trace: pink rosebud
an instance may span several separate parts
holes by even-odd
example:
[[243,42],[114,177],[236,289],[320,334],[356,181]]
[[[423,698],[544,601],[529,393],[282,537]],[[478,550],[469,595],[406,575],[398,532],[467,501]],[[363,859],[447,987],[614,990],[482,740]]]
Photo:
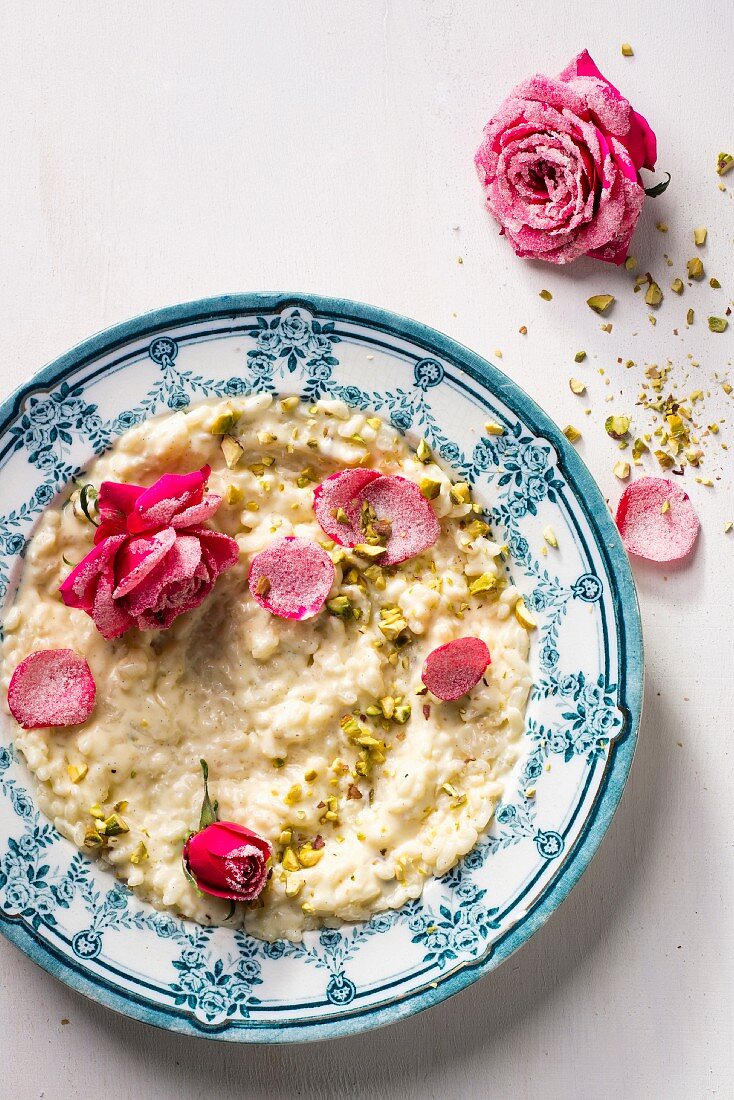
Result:
[[583,255],[618,264],[623,263],[646,195],[639,174],[641,168],[654,169],[657,152],[655,135],[647,122],[600,72],[587,51],[581,52],[556,79],[537,74],[516,87],[485,127],[484,139],[474,159],[486,196],[487,206],[519,255],[564,265]]
[[183,856],[185,869],[201,891],[234,902],[245,902],[254,900],[264,888],[268,874],[268,862],[272,853],[270,843],[247,828],[232,822],[216,821],[189,837],[184,847]]
[[218,802],[211,802],[208,787],[208,766],[205,760],[200,760],[205,792],[200,815],[199,830],[188,837],[183,849],[183,863],[184,873],[200,891],[234,902],[249,902],[259,896],[267,881],[272,848],[268,841],[245,827],[233,822],[223,822],[218,820]]
[[177,616],[198,606],[209,594],[218,576],[237,562],[239,553],[235,539],[204,526],[221,504],[221,496],[205,492],[211,467],[183,475],[165,474],[149,488],[103,481],[97,501],[100,517],[93,550],[74,568],[59,589],[65,605],[86,611],[104,637],[112,640],[133,627],[148,631],[168,628]]

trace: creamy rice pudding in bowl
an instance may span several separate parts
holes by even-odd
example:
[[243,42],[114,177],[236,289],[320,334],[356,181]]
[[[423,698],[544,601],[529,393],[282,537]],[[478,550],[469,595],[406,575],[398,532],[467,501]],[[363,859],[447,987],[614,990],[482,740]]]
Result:
[[309,402],[265,393],[201,403],[145,421],[125,432],[42,517],[28,546],[17,596],[4,621],[3,680],[18,726],[14,741],[36,779],[38,804],[60,832],[153,905],[207,925],[242,926],[259,939],[299,941],[306,930],[368,919],[419,897],[428,881],[444,875],[484,837],[520,750],[531,681],[528,638],[536,622],[507,574],[506,557],[466,482],[421,439],[413,448],[391,423],[328,397]]

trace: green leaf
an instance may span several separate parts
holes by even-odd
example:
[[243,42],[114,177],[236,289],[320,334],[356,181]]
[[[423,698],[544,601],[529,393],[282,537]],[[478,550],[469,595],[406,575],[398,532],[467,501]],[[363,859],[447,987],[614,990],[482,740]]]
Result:
[[209,795],[208,786],[208,766],[205,760],[201,759],[200,762],[204,784],[204,797],[201,810],[199,831],[203,830],[218,820],[218,802],[212,803]]
[[91,483],[86,483],[81,486],[79,496],[79,505],[86,519],[96,527],[100,525],[93,517],[90,510],[98,496],[98,492]]
[[650,197],[658,197],[666,191],[670,183],[671,179],[670,173],[666,173],[667,179],[649,188],[644,188],[645,194]]

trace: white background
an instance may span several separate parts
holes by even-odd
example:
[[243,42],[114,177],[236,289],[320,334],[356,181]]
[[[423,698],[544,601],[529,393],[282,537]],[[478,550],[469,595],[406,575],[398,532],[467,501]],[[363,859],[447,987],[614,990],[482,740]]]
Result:
[[[713,163],[720,148],[734,152],[731,71],[734,30],[731,5],[681,0],[612,3],[419,0],[291,2],[4,2],[0,11],[0,397],[82,337],[141,311],[201,296],[244,290],[308,290],[372,302],[423,320],[495,360],[563,425],[572,421],[585,432],[580,449],[613,505],[621,490],[610,469],[619,456],[602,428],[608,412],[633,412],[645,362],[696,360],[688,387],[708,391],[706,417],[724,422],[719,438],[734,446],[733,401],[720,390],[734,354],[734,331],[709,335],[704,317],[722,312],[734,291],[734,173],[721,193]],[[711,443],[703,475],[719,479],[712,490],[684,477],[703,524],[695,559],[677,570],[635,565],[647,648],[646,711],[630,783],[602,849],[569,900],[523,950],[486,979],[434,1010],[384,1031],[324,1045],[275,1049],[238,1048],[161,1033],[96,1006],[53,981],[4,940],[0,944],[0,1024],[3,1056],[2,1097],[98,1097],[531,1098],[664,1098],[733,1095],[732,666],[734,534],[723,535],[723,521],[734,518],[730,456]],[[704,263],[724,289],[696,283],[680,300],[668,292],[654,329],[627,273],[587,260],[563,271],[517,259],[485,212],[471,159],[485,121],[514,83],[535,71],[557,72],[584,46],[652,123],[659,137],[659,167],[674,176],[667,195],[647,203],[632,251],[665,289],[695,251],[692,226],[709,227]],[[584,300],[598,291],[617,295],[608,335]],[[588,380],[592,416],[567,387],[572,373]],[[621,57],[620,42],[632,42],[635,58]],[[688,331],[683,319],[690,305],[698,318]],[[583,367],[572,363],[580,347],[590,354]]]

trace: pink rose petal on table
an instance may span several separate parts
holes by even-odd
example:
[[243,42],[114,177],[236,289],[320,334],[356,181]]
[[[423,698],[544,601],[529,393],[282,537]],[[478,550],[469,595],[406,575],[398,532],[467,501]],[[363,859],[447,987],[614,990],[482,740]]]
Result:
[[19,664],[12,675],[8,690],[8,705],[13,716],[24,729],[78,725],[86,721],[94,709],[96,694],[96,685],[87,661],[70,649],[36,650]]
[[320,611],[333,584],[335,573],[334,566],[329,556],[321,547],[307,539],[289,536],[279,540],[255,556],[251,565],[248,584],[254,599],[264,608],[278,617],[301,620],[312,617]]
[[342,509],[351,517],[356,499],[363,488],[371,482],[381,476],[378,471],[370,469],[352,468],[342,470],[332,475],[314,489],[314,511],[319,524],[327,535],[340,545],[353,546],[362,541],[363,535],[357,518],[357,523],[341,523],[334,517],[337,510]]
[[440,525],[430,502],[424,497],[416,484],[402,477],[396,475],[374,479],[361,491],[353,507],[354,519],[358,518],[362,502],[366,501],[374,510],[379,519],[389,519],[392,529],[386,544],[386,552],[379,560],[380,565],[393,565],[398,564],[426,550],[436,542],[440,533]]
[[429,654],[424,663],[422,677],[424,685],[437,697],[445,701],[453,701],[466,694],[474,688],[484,674],[491,661],[490,651],[484,642],[476,637],[465,637],[454,640],[435,649]]
[[[667,479],[647,477],[632,482],[624,491],[617,507],[616,520],[624,546],[629,553],[651,561],[672,562],[681,560],[691,552],[699,534],[700,524],[689,497],[684,491]],[[670,505],[666,511],[661,510],[666,501]]]

